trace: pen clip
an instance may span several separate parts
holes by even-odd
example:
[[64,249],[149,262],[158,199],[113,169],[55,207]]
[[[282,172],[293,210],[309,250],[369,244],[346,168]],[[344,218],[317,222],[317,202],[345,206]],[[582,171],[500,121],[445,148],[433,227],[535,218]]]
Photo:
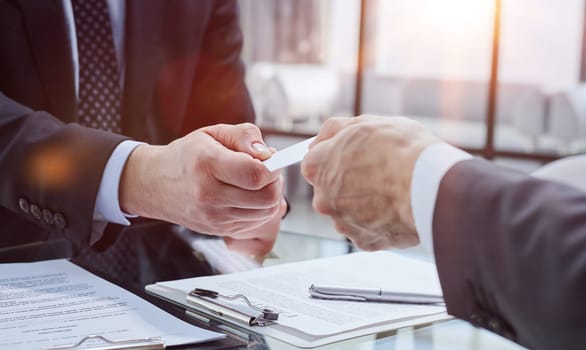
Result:
[[315,298],[333,300],[356,301],[367,301],[367,299],[363,296],[347,294],[347,293],[322,292],[317,290],[314,285],[311,285],[309,289],[310,295]]

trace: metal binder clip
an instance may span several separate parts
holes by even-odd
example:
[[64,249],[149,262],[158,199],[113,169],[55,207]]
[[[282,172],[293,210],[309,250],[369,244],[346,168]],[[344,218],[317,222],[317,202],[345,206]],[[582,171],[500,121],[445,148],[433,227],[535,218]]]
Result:
[[[126,350],[137,349],[135,350],[141,349],[152,350],[165,349],[165,344],[161,337],[156,337],[137,339],[117,341],[113,341],[99,335],[89,335],[81,339],[78,343],[54,347],[44,350],[74,350],[82,348],[86,349],[114,350],[118,350],[122,349]],[[82,346],[87,342],[89,342],[93,340],[98,340],[103,342],[94,346]]]
[[[241,299],[246,303],[249,308],[260,313],[259,315],[253,316],[246,314],[247,322],[250,326],[254,325],[263,326],[270,324],[274,321],[278,320],[279,313],[271,309],[265,308],[260,308],[252,304],[248,298],[244,294],[227,295],[223,295],[215,291],[200,288],[196,288],[189,293],[188,297],[192,297],[191,301],[195,302],[194,298],[200,298],[221,299],[229,301]],[[228,312],[215,310],[210,308],[210,305],[203,305],[200,303],[195,303],[199,306],[207,307],[208,311],[212,311],[216,314],[222,317],[226,316],[230,316]],[[225,308],[229,308],[228,305],[219,303],[215,305]],[[239,311],[231,307],[232,311]],[[242,320],[238,315],[237,319]]]

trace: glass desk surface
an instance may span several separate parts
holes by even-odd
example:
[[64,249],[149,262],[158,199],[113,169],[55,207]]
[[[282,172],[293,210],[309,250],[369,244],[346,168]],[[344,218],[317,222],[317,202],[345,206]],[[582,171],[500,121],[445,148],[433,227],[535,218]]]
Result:
[[[431,350],[488,349],[524,349],[518,345],[489,331],[473,327],[464,321],[454,319],[420,326],[403,328],[396,331],[390,331],[357,338],[320,347],[315,349],[342,350],[358,349],[363,350],[380,349],[414,350],[427,349]],[[338,255],[348,253],[351,248],[351,244],[342,238],[330,238],[313,236],[282,230],[273,250],[277,258],[265,260],[264,266],[268,266],[285,263]],[[246,349],[299,349],[293,346],[268,337],[263,338],[251,335]],[[414,254],[407,250],[407,254]]]

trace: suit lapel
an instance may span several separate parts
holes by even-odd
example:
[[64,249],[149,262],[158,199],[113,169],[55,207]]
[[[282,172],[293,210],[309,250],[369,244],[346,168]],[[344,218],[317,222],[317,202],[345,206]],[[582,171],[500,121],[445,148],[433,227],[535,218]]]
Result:
[[76,107],[73,71],[72,54],[63,9],[60,0],[20,0],[32,50],[44,89],[49,101],[49,111],[64,121],[68,122],[76,120]]

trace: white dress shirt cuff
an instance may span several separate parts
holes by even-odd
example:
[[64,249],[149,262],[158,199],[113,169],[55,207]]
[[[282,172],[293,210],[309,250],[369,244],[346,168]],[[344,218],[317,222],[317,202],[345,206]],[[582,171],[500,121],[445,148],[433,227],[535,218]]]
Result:
[[115,148],[108,161],[104,170],[96,200],[94,215],[94,221],[105,221],[125,225],[131,225],[127,218],[136,216],[124,213],[120,208],[119,199],[119,186],[122,173],[127,160],[134,149],[145,143],[127,140],[122,142]]
[[411,191],[411,203],[415,224],[420,240],[422,246],[425,250],[433,255],[433,234],[432,229],[433,217],[436,199],[439,189],[440,183],[443,177],[452,166],[463,160],[472,158],[471,155],[457,148],[445,143],[431,144],[422,152],[417,160],[412,174]]

